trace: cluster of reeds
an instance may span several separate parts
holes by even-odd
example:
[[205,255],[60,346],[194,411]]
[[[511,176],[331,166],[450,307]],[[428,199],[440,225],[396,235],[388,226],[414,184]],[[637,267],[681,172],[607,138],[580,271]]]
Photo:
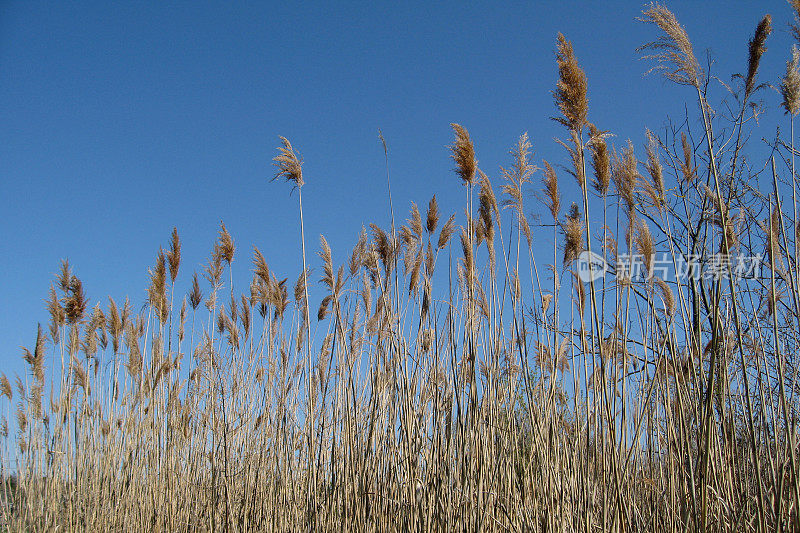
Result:
[[[569,40],[558,35],[555,102],[564,131],[565,164],[535,166],[527,133],[510,152],[509,165],[499,170],[500,195],[478,160],[468,129],[455,123],[451,156],[465,192],[465,217],[443,215],[434,196],[422,210],[414,203],[404,224],[363,229],[351,253],[337,257],[323,236],[320,240],[321,299],[312,303],[302,215],[302,161],[286,138],[274,160],[278,173],[299,191],[303,269],[294,283],[272,271],[258,248],[252,256],[252,281],[243,294],[234,291],[232,267],[238,251],[224,224],[201,278],[194,274],[189,295],[176,293],[182,251],[176,231],[151,270],[146,304],[138,314],[129,302],[89,306],[82,285],[66,261],[51,289],[49,331],[39,328],[34,348],[23,353],[30,370],[14,384],[2,375],[2,472],[0,521],[9,530],[240,531],[248,530],[491,531],[731,531],[800,531],[797,434],[800,318],[800,223],[794,162],[794,119],[800,109],[798,53],[794,47],[779,87],[791,135],[777,138],[763,162],[747,142],[762,106],[758,69],[772,26],[768,15],[758,25],[747,50],[747,69],[731,87],[730,115],[712,111],[709,78],[696,59],[688,35],[668,9],[654,3],[642,15],[661,35],[644,49],[668,79],[692,89],[696,114],[658,134],[647,131],[641,162],[631,141],[618,150],[608,145],[609,133],[590,121],[587,80]],[[586,280],[578,269],[589,252],[606,260],[609,272]],[[760,276],[738,277],[738,257],[762,256]],[[580,196],[566,209],[559,172],[575,177]],[[535,226],[528,215],[537,181],[546,216]],[[678,273],[690,257],[710,270]],[[632,253],[641,256],[640,270],[623,267]]]

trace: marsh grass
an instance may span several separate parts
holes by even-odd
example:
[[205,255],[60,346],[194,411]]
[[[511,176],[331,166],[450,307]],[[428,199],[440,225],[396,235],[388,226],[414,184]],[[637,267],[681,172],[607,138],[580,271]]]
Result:
[[[756,77],[773,21],[766,15],[748,44],[744,74],[733,79],[729,114],[712,112],[709,79],[696,60],[689,36],[668,8],[653,3],[642,16],[661,33],[644,49],[667,79],[688,87],[695,114],[658,134],[647,130],[642,162],[630,140],[619,152],[606,143],[610,134],[590,122],[589,83],[568,38],[557,36],[555,100],[566,164],[534,163],[527,133],[510,151],[508,166],[500,169],[500,198],[465,126],[453,124],[454,187],[466,188],[465,216],[443,214],[434,196],[423,213],[414,203],[404,225],[396,229],[390,191],[391,228],[363,229],[350,253],[339,255],[320,237],[320,303],[312,316],[302,203],[302,161],[288,140],[281,137],[274,176],[288,181],[298,193],[303,269],[294,283],[272,271],[263,253],[253,250],[251,284],[241,293],[233,288],[234,240],[223,225],[209,260],[185,297],[177,292],[182,247],[176,230],[151,269],[146,304],[138,314],[129,302],[90,306],[80,280],[65,261],[49,292],[49,331],[39,327],[33,350],[22,352],[29,371],[14,381],[0,375],[1,440],[0,518],[9,530],[176,531],[316,530],[437,531],[800,531],[797,435],[800,282],[794,126],[800,100],[797,49],[793,47],[779,91],[792,134],[776,140],[762,167],[744,162],[760,156],[746,141],[755,127],[753,97],[769,94]],[[666,276],[655,261],[663,253],[674,269],[689,255],[711,260],[717,254],[765,255],[765,267],[759,278]],[[577,274],[577,259],[583,250],[602,254],[613,268],[605,277],[584,284]],[[643,254],[643,275],[635,278],[613,267],[628,253]],[[527,200],[536,192],[550,218],[546,226],[531,226]],[[580,194],[566,210],[559,173],[574,176]],[[714,128],[725,128],[730,138],[715,138]]]

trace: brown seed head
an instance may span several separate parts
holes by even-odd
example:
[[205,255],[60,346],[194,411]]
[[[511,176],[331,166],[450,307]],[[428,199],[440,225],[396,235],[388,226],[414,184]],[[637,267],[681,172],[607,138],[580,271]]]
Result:
[[352,251],[349,263],[350,276],[354,276],[363,263],[368,239],[366,229],[362,226],[357,242]]
[[511,169],[500,168],[505,182],[501,187],[505,196],[501,203],[505,207],[510,207],[516,216],[520,232],[525,235],[529,248],[533,242],[529,224],[524,211],[524,203],[523,186],[531,181],[531,177],[536,168],[529,161],[531,144],[528,139],[527,133],[523,133],[518,140],[516,147],[510,151],[513,161]]
[[254,271],[255,274],[262,283],[268,284],[270,280],[270,273],[265,259],[263,255],[257,247],[254,247],[254,255],[253,259]]
[[477,162],[475,158],[474,146],[470,138],[468,131],[461,125],[454,123],[451,126],[455,133],[455,139],[454,144],[450,146],[451,152],[451,157],[457,166],[453,169],[465,185],[472,185],[475,179],[477,168]]
[[47,302],[48,311],[51,317],[51,325],[55,327],[56,330],[64,324],[66,317],[65,312],[56,294],[55,287],[51,284],[49,295]]
[[629,214],[633,212],[635,205],[635,189],[636,185],[641,179],[637,167],[638,163],[634,153],[633,145],[629,139],[627,146],[624,148],[621,158],[616,152],[613,154],[612,167],[612,176],[615,186],[620,197],[624,202]]
[[173,228],[171,236],[170,250],[167,253],[167,257],[170,275],[172,283],[174,283],[178,273],[181,259],[181,245],[178,234],[177,228]]
[[589,146],[592,156],[592,165],[595,175],[595,179],[593,183],[594,188],[602,195],[606,194],[608,190],[611,176],[610,161],[610,156],[605,138],[609,135],[608,132],[600,131],[592,124],[590,124],[590,139]]
[[196,273],[193,274],[192,288],[189,294],[189,301],[191,306],[193,310],[196,310],[203,298],[203,296],[199,286],[198,278]]
[[323,260],[323,275],[321,282],[328,286],[331,291],[333,291],[335,284],[335,280],[333,271],[332,256],[332,251],[324,236],[320,234],[320,243],[321,249],[318,253],[319,257]]
[[668,318],[674,315],[676,308],[676,304],[674,294],[672,290],[666,282],[662,278],[657,278],[656,280],[664,305],[665,311]]
[[696,167],[693,163],[693,148],[685,132],[682,132],[681,139],[683,154],[683,160],[681,164],[681,170],[684,182],[687,184],[692,184],[696,176]]
[[83,317],[87,308],[88,302],[84,294],[81,281],[77,277],[73,275],[68,286],[68,293],[64,308],[67,322],[72,325],[77,324]]
[[7,377],[4,373],[0,373],[0,396],[5,396],[8,398],[9,402],[13,400],[13,391],[10,383]]
[[279,154],[273,158],[273,165],[277,167],[278,171],[273,179],[283,178],[288,182],[292,182],[295,187],[299,188],[303,186],[304,182],[302,174],[302,159],[297,155],[288,139],[284,137],[280,137],[283,146],[278,147]]
[[679,84],[690,85],[699,88],[703,73],[693,52],[692,44],[685,30],[678,22],[674,14],[665,7],[656,3],[651,3],[644,12],[640,21],[656,25],[663,32],[657,40],[639,47],[639,51],[653,50],[653,54],[645,55],[644,58],[656,60],[656,65],[648,72],[656,70],[662,71],[666,78]]
[[781,82],[780,89],[783,100],[782,105],[787,113],[796,116],[800,110],[800,70],[798,66],[800,62],[800,53],[796,45],[792,45],[792,58],[786,63],[786,72]]
[[45,345],[46,339],[41,324],[38,324],[37,329],[37,335],[35,347],[33,355],[33,361],[32,365],[33,375],[39,384],[43,384],[45,376],[44,370],[45,352]]
[[583,251],[584,241],[583,237],[584,225],[581,219],[581,214],[577,204],[573,202],[563,225],[563,230],[565,234],[564,257],[563,259],[565,267],[572,263],[579,255]]
[[796,41],[800,42],[800,0],[788,0],[788,2],[793,11],[794,19],[790,26],[793,35]]
[[221,221],[219,233],[219,248],[222,259],[230,265],[234,257],[235,249],[234,241],[223,223]]
[[156,264],[154,268],[149,270],[150,280],[150,284],[148,288],[148,303],[154,310],[160,321],[164,323],[169,312],[168,303],[166,296],[166,259],[163,250],[160,249],[157,258]]
[[561,198],[558,185],[558,179],[555,171],[548,161],[544,161],[544,175],[543,180],[545,205],[547,206],[554,221],[557,220],[561,205]]
[[66,293],[69,289],[72,278],[72,273],[69,264],[68,260],[62,260],[60,271],[57,277],[61,290]]
[[753,37],[749,42],[748,69],[747,75],[745,81],[745,96],[749,96],[755,88],[755,84],[756,76],[761,58],[766,50],[765,43],[767,38],[772,31],[771,16],[767,13],[759,23]]
[[438,202],[437,204],[435,193],[429,203],[426,219],[426,228],[429,235],[434,233],[438,223],[439,217]]
[[415,202],[412,202],[411,215],[408,220],[407,218],[408,228],[416,241],[420,240],[422,235],[423,229],[421,215],[418,207]]
[[664,201],[665,189],[662,166],[658,154],[658,143],[656,138],[652,132],[647,130],[648,143],[647,148],[647,160],[646,167],[651,181],[644,181],[645,189],[654,204],[660,212]]
[[571,42],[566,39],[563,34],[559,33],[557,39],[557,50],[556,57],[559,73],[559,77],[554,95],[555,102],[563,116],[554,119],[572,130],[580,132],[585,125],[588,111],[587,88],[586,75],[579,65],[574,53]]
[[495,260],[494,240],[495,232],[495,225],[493,219],[493,214],[499,228],[500,221],[497,203],[489,178],[481,171],[478,172],[481,174],[479,197],[479,220],[481,221],[482,235],[486,242],[490,260],[490,265],[494,266]]
[[643,258],[646,270],[651,278],[653,274],[654,252],[654,246],[651,234],[649,228],[645,222],[640,219],[636,226],[634,240],[638,252]]
[[448,244],[451,238],[455,231],[455,215],[451,215],[451,216],[442,228],[440,232],[437,244],[437,249],[441,250]]

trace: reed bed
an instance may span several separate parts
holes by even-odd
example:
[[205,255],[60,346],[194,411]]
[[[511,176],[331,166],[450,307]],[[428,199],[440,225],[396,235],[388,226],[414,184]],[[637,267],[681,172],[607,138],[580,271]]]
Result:
[[[65,261],[51,288],[49,329],[40,326],[34,347],[23,352],[30,371],[14,379],[0,378],[2,426],[1,524],[12,531],[283,531],[356,529],[360,531],[800,531],[797,434],[800,315],[799,225],[793,122],[800,108],[800,78],[797,47],[789,55],[785,76],[771,92],[757,76],[773,21],[768,15],[759,23],[746,50],[747,66],[718,100],[712,81],[697,60],[686,32],[667,8],[653,3],[641,15],[656,35],[641,51],[667,79],[686,87],[688,117],[647,137],[645,146],[609,147],[608,132],[590,121],[588,80],[567,37],[557,36],[555,118],[563,127],[564,161],[534,163],[528,134],[522,135],[494,182],[479,165],[468,129],[453,123],[453,186],[465,190],[465,214],[441,214],[436,198],[411,207],[406,220],[385,228],[370,224],[347,254],[335,254],[322,236],[317,257],[307,257],[302,214],[303,162],[285,138],[275,158],[276,175],[298,191],[303,269],[294,282],[273,271],[258,248],[252,256],[252,281],[243,294],[233,290],[232,264],[239,251],[223,224],[210,257],[183,296],[175,281],[185,275],[177,230],[157,256],[140,313],[127,301],[88,305],[82,283]],[[748,142],[765,101],[785,111],[786,127],[766,152]],[[607,262],[608,273],[586,280],[579,270],[589,251]],[[741,276],[739,257],[761,257],[758,276]],[[565,175],[577,185],[575,200],[562,199]],[[630,253],[642,258],[638,269],[623,268]],[[528,216],[532,209],[544,213],[536,225]]]

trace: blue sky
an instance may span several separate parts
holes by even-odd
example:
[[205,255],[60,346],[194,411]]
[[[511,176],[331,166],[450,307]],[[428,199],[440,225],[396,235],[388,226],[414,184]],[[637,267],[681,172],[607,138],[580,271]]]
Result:
[[[393,195],[398,219],[406,219],[411,200],[424,206],[435,192],[444,213],[462,212],[463,190],[451,168],[447,146],[452,140],[451,121],[467,126],[475,143],[480,167],[499,183],[499,166],[509,164],[507,153],[522,132],[529,132],[537,162],[565,163],[564,153],[552,139],[564,133],[550,118],[555,114],[551,93],[556,81],[555,40],[559,30],[570,39],[589,80],[590,121],[614,133],[617,147],[630,137],[641,152],[645,126],[657,131],[669,114],[679,119],[692,94],[655,76],[643,77],[647,67],[634,48],[655,37],[654,29],[635,21],[643,6],[640,2],[510,3],[383,4],[374,2],[329,4],[186,2],[0,2],[0,236],[0,369],[10,374],[23,370],[19,345],[33,346],[37,322],[49,321],[43,301],[61,260],[68,257],[93,304],[129,296],[137,308],[144,300],[148,268],[176,225],[183,241],[183,261],[179,281],[185,287],[210,253],[220,221],[224,221],[238,245],[234,268],[240,289],[248,284],[252,246],[259,246],[274,271],[293,280],[301,269],[296,201],[285,184],[269,182],[279,134],[288,137],[304,156],[306,235],[310,252],[316,251],[319,233],[327,235],[337,262],[344,260],[363,223],[388,224],[385,172],[378,128],[388,141]],[[775,27],[761,70],[761,80],[777,83],[789,53],[789,8],[785,2],[680,2],[667,2],[688,31],[701,62],[710,48],[716,60],[713,72],[727,82],[731,73],[746,70],[747,42],[762,15],[772,12]],[[773,121],[780,119],[775,93],[765,92]],[[758,136],[774,136],[774,122],[766,122]],[[532,196],[527,203],[535,213],[541,209]]]

